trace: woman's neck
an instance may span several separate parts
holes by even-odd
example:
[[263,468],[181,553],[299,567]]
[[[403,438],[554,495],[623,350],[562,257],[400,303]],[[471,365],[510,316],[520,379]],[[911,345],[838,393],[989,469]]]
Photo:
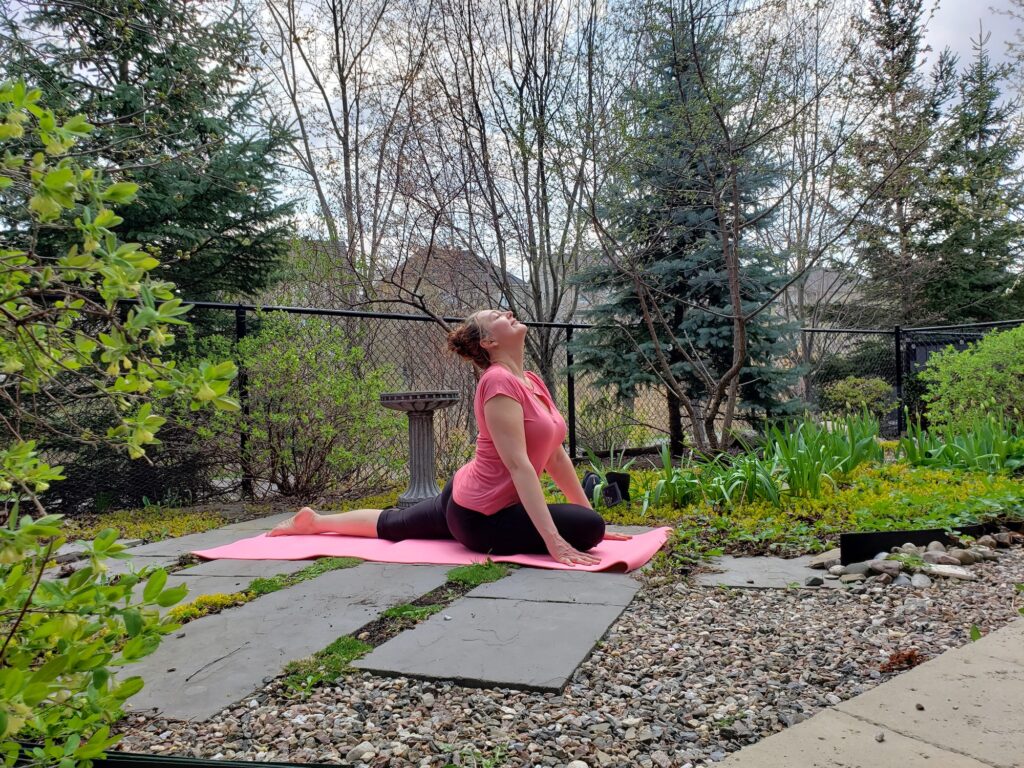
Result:
[[524,364],[522,357],[515,359],[500,357],[499,358],[492,360],[492,364],[497,364],[503,366],[520,379],[525,379]]

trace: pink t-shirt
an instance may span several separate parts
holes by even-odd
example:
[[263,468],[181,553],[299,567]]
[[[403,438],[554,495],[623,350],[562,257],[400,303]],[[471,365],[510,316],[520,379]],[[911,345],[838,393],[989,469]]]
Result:
[[484,371],[478,382],[474,399],[474,411],[479,429],[475,457],[455,473],[453,484],[452,499],[461,506],[489,515],[520,501],[511,476],[498,454],[485,418],[484,404],[491,398],[500,394],[509,397],[521,404],[523,411],[527,454],[531,464],[539,477],[555,450],[561,446],[566,433],[566,425],[542,379],[531,372],[524,373],[539,394],[532,394],[525,384],[502,365],[492,365]]

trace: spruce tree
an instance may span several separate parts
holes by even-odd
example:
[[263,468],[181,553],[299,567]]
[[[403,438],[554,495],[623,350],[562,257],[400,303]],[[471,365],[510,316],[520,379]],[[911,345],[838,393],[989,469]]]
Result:
[[[707,399],[706,379],[695,368],[693,360],[717,377],[732,363],[733,335],[728,281],[720,241],[719,220],[711,196],[721,172],[712,143],[723,140],[708,117],[706,100],[701,98],[692,64],[674,49],[686,42],[665,29],[653,38],[650,75],[644,87],[628,93],[621,108],[632,124],[630,160],[620,168],[605,198],[602,218],[626,252],[622,260],[615,257],[589,268],[580,278],[594,302],[584,316],[597,327],[581,334],[574,348],[579,369],[596,373],[596,385],[610,387],[622,398],[633,397],[638,387],[653,386],[665,389],[670,428],[670,448],[677,456],[683,448],[683,426],[679,399],[665,386],[655,361],[655,343],[667,351],[674,377],[684,384],[687,396],[696,400]],[[789,351],[792,337],[779,317],[763,312],[748,325],[748,361],[741,374],[741,411],[751,423],[783,411],[793,375],[773,364]],[[767,253],[749,243],[741,243],[745,312],[768,300],[781,281]],[[754,154],[746,158],[742,195],[753,217],[758,214],[758,199],[774,178],[768,165]],[[651,296],[657,305],[656,341],[644,321],[640,295]],[[714,55],[714,40],[703,40],[705,61]],[[637,279],[643,281],[643,291],[638,291]]]
[[947,129],[942,133],[936,173],[930,187],[926,247],[933,275],[923,288],[927,315],[952,323],[998,320],[1019,317],[1024,307],[1024,288],[1013,270],[1020,262],[1024,229],[1021,219],[1024,202],[1019,164],[1023,141],[1018,125],[1019,103],[1005,98],[1002,88],[1012,68],[992,64],[986,47],[988,36],[981,32],[974,42],[975,56],[959,77],[957,102]]
[[[97,128],[79,150],[98,159],[109,175],[140,185],[138,200],[120,210],[122,238],[142,242],[159,253],[167,275],[188,299],[223,298],[257,293],[273,281],[288,246],[290,205],[280,201],[278,164],[288,138],[278,125],[260,125],[254,70],[249,64],[252,39],[249,26],[238,10],[222,2],[170,0],[95,0],[85,3],[58,0],[33,6],[27,14],[15,14],[5,7],[3,52],[10,74],[45,84],[55,96],[58,115],[81,110]],[[49,245],[56,253],[63,247],[59,234]],[[4,218],[16,226],[17,212],[4,212]]]
[[926,188],[934,165],[934,136],[942,116],[942,106],[951,94],[954,61],[947,51],[940,56],[929,81],[920,63],[928,49],[923,40],[924,0],[868,0],[866,14],[857,21],[863,41],[858,45],[854,95],[867,120],[862,131],[849,143],[844,172],[839,182],[856,206],[863,204],[851,229],[854,253],[869,278],[863,292],[872,311],[866,312],[865,323],[912,324],[926,319],[923,295],[924,285],[931,279],[932,269],[922,232],[928,217]]

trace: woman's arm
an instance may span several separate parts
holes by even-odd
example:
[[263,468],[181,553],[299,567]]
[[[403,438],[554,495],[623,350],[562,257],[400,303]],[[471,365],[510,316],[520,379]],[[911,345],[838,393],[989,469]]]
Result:
[[571,460],[563,447],[559,446],[553,453],[545,468],[548,473],[566,498],[569,503],[591,508],[591,502],[586,496]]
[[521,502],[553,558],[563,564],[598,564],[599,558],[577,550],[567,543],[557,531],[547,505],[539,479],[529,460],[526,444],[523,410],[520,404],[512,398],[502,395],[489,398],[484,405],[484,418],[498,454],[511,476]]

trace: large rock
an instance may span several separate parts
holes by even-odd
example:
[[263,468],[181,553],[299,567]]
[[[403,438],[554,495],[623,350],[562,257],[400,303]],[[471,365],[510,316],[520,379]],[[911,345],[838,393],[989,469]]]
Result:
[[975,543],[979,546],[984,547],[991,549],[996,549],[998,545],[995,539],[990,535],[985,535],[978,538]]
[[942,543],[938,541],[931,541],[927,546],[927,551],[946,552],[946,546]]
[[950,554],[944,552],[926,551],[922,557],[926,563],[934,565],[945,565],[956,566],[961,564],[960,560]]
[[871,572],[879,574],[884,574],[894,578],[902,571],[902,565],[899,561],[893,560],[876,560],[868,563],[868,567]]
[[911,580],[911,585],[915,588],[929,588],[932,584],[931,579],[926,575],[922,573],[912,575]]
[[846,575],[855,575],[857,574],[866,576],[870,571],[868,562],[859,562],[857,563],[852,563],[846,566],[845,565]]
[[981,557],[971,551],[959,548],[955,548],[948,551],[948,555],[954,558],[962,565],[974,565]]
[[808,564],[808,567],[816,569],[828,569],[840,563],[841,554],[840,549],[836,548],[819,554],[813,557]]
[[845,584],[852,584],[863,581],[867,578],[864,573],[849,573],[840,577],[840,581]]
[[966,568],[958,565],[949,565],[939,564],[925,566],[924,571],[927,575],[964,580],[976,580],[977,576]]

